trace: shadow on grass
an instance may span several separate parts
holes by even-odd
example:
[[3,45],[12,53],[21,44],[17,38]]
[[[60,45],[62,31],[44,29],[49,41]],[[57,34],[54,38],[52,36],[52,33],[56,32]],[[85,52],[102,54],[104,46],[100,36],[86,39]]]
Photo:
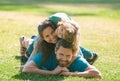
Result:
[[21,58],[21,56],[15,56],[15,59],[20,60]]
[[[9,0],[3,0],[1,1],[0,2],[0,10],[13,11],[20,10],[24,9],[22,10],[28,10],[33,9],[34,10],[38,9],[36,10],[43,9],[48,10],[49,12],[49,8],[48,8],[43,4],[50,4],[48,3],[52,4],[51,3],[54,5],[55,4],[61,4],[59,3],[64,4],[73,4],[71,5],[77,4],[81,4],[79,5],[84,4],[88,4],[86,5],[93,4],[91,5],[96,4],[100,4],[104,5],[108,4],[110,5],[109,8],[112,9],[120,9],[120,4],[119,6],[120,2],[119,0],[51,0],[53,1],[45,0],[11,0],[13,1]],[[106,6],[102,6],[104,7]]]
[[[19,74],[17,74],[11,77],[18,80],[22,80],[27,81],[25,80],[36,81],[62,81],[64,78],[64,76],[50,75],[46,75],[36,74],[32,74],[22,73],[22,69],[20,69],[18,73]],[[15,56],[15,59],[20,60],[22,58],[19,56]]]
[[54,11],[50,10],[52,11],[47,11],[50,15],[54,14],[58,12],[63,12],[69,14],[71,16],[98,16],[98,14],[91,12],[78,12],[74,13],[76,12],[63,11]]
[[0,3],[5,4],[10,4],[8,5],[12,4],[13,6],[13,4],[20,5],[36,5],[42,3],[56,3],[69,4],[113,4],[120,3],[120,1],[118,0],[1,0]]
[[[17,0],[9,1],[11,0],[4,0],[0,2],[0,10],[3,11],[16,11],[20,12],[18,11],[28,12],[32,13],[32,12],[37,15],[44,15],[44,16],[53,14],[57,12],[64,12],[68,14],[68,15],[75,16],[103,16],[102,12],[105,13],[106,13],[108,12],[104,10],[100,10],[96,11],[96,10],[91,11],[92,6],[90,9],[88,5],[90,4],[91,5],[95,4],[93,3],[98,4],[103,4],[99,6],[102,8],[100,9],[108,8],[108,11],[111,11],[109,10],[110,8],[112,12],[112,10],[118,10],[114,12],[116,13],[113,12],[113,15],[111,16],[115,15],[116,19],[118,16],[116,18],[116,15],[119,11],[120,7],[120,1],[116,0],[108,0],[110,1],[102,0],[90,0],[92,1],[86,0],[61,0],[60,3],[65,4],[71,4],[72,2],[72,5],[79,4],[79,5],[83,4],[84,5],[85,3],[85,8],[87,8],[83,10],[79,9],[75,10],[66,9],[62,9],[65,7],[61,8],[63,7],[58,7],[58,9],[56,5],[55,6],[51,7],[45,5],[43,4],[47,4],[50,5],[47,3],[57,4],[60,2],[57,0],[50,1],[46,0],[43,1],[43,0]],[[109,14],[104,15],[108,17],[112,15],[108,13]],[[99,7],[97,4],[95,7]]]
[[28,74],[20,72],[20,73],[13,76],[12,77],[12,78],[20,80],[24,80],[24,81],[28,80],[33,81],[62,81],[64,78],[64,76],[51,75],[47,75],[33,74]]
[[55,9],[47,7],[43,5],[39,6],[24,6],[16,5],[12,6],[6,5],[2,5],[0,8],[0,10],[7,11],[22,11],[20,10],[27,11],[34,11],[34,10],[38,13],[43,13],[47,12],[48,15],[51,15],[58,12],[64,12],[72,16],[96,16],[98,15],[92,12],[80,12],[80,10],[76,12],[77,11],[71,12],[72,11],[65,9],[67,10],[61,9]]

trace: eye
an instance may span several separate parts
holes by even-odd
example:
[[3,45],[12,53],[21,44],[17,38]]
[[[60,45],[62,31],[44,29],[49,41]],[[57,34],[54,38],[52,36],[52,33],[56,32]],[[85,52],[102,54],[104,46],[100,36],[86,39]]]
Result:
[[53,31],[50,33],[53,34],[55,32]]
[[70,55],[67,55],[67,57],[70,57]]
[[63,54],[61,53],[58,55],[63,56]]
[[46,38],[50,36],[48,35],[45,36]]

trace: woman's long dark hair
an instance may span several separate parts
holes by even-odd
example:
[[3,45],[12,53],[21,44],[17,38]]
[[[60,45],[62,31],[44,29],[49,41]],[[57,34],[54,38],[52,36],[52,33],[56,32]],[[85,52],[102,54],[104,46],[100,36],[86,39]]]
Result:
[[47,62],[47,60],[52,52],[54,52],[55,44],[49,43],[47,43],[44,39],[42,34],[43,30],[47,28],[47,27],[51,27],[54,31],[56,28],[52,22],[53,21],[47,20],[46,20],[44,21],[38,26],[39,38],[37,43],[35,47],[35,53],[41,52],[43,57],[44,61]]

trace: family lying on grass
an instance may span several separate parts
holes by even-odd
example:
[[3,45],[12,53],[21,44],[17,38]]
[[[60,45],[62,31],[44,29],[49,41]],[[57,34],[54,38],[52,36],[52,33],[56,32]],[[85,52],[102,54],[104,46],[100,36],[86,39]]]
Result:
[[30,40],[25,37],[24,36],[20,37],[20,49],[21,59],[22,67],[21,65],[22,71],[22,72],[29,73],[37,74],[56,75],[75,76],[90,78],[97,78],[101,79],[102,78],[101,74],[98,69],[93,66],[93,64],[96,60],[98,58],[98,54],[92,52],[80,46],[80,28],[78,24],[70,17],[67,14],[63,13],[56,13],[52,15],[47,19],[46,19],[39,24],[38,29],[38,35],[33,35]]

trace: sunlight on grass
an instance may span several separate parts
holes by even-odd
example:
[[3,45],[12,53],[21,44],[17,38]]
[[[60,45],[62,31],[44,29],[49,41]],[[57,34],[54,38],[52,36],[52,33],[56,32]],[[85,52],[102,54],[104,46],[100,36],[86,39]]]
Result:
[[91,4],[85,5],[87,4],[80,4],[82,5],[76,4],[67,4],[69,5],[63,4],[64,5],[58,4],[37,4],[35,5],[1,5],[0,10],[5,11],[9,11],[20,12],[29,14],[40,15],[44,15],[44,16],[52,14],[56,12],[65,12],[69,14],[69,15],[78,16],[95,16],[100,17],[98,16],[102,17],[113,18],[118,19],[120,18],[119,13],[120,15],[120,9],[117,7],[119,7],[117,4],[115,8],[115,5],[105,4],[107,5],[99,4],[94,4],[96,5]]
[[[25,5],[21,2],[22,3],[17,4],[18,2],[14,2],[17,3],[13,5],[5,5],[7,4],[0,5],[0,34],[1,39],[0,42],[0,60],[1,58],[0,67],[0,81],[38,81],[36,80],[43,81],[89,81],[97,81],[99,80],[95,79],[88,79],[76,77],[54,76],[34,75],[21,73],[20,69],[15,69],[14,66],[16,66],[20,65],[19,48],[19,38],[21,35],[25,35],[25,36],[30,38],[31,35],[36,34],[37,34],[37,27],[39,23],[50,15],[54,13],[59,11],[68,13],[74,20],[78,22],[81,27],[81,38],[80,36],[81,44],[82,46],[90,50],[99,54],[99,58],[98,59],[95,63],[94,65],[98,68],[99,68],[103,76],[103,78],[104,79],[98,81],[120,81],[120,68],[119,70],[120,64],[120,55],[119,51],[120,47],[120,18],[119,13],[120,15],[120,10],[116,4],[116,6],[111,4],[106,5],[104,4],[97,4],[93,5],[89,4],[61,4],[43,4],[39,4],[34,3],[33,5]],[[35,2],[33,0],[29,0],[33,2]],[[7,3],[10,3],[10,1],[6,2]],[[4,0],[3,3],[5,3],[5,2]],[[38,1],[40,0],[35,0]]]

